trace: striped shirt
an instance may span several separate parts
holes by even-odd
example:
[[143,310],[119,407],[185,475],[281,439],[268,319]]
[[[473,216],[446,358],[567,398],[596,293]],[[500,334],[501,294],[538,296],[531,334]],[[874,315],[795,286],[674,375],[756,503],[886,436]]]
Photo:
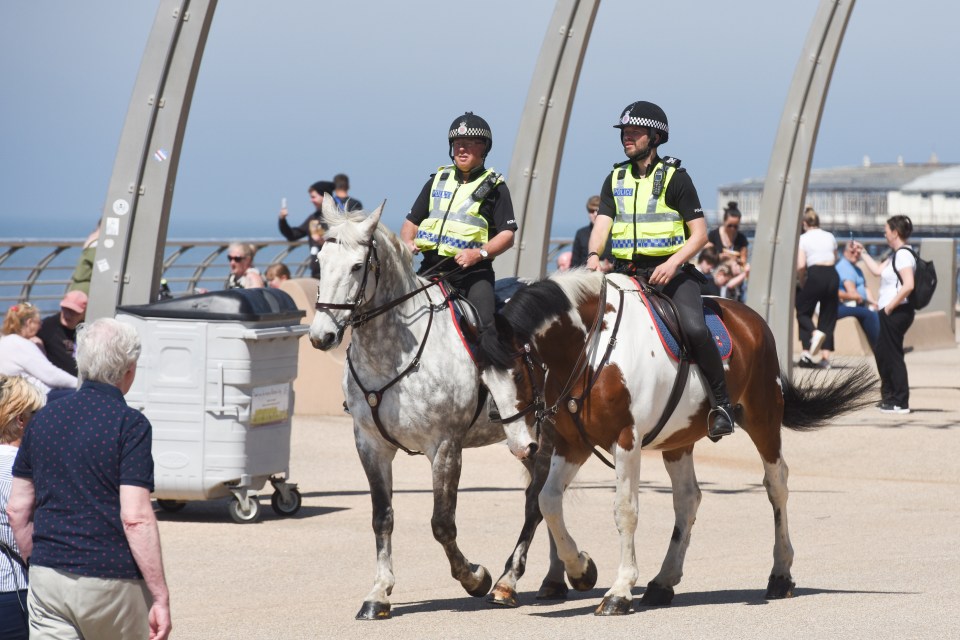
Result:
[[[6,511],[8,501],[12,486],[12,477],[11,470],[19,448],[6,444],[0,444],[0,541],[8,547],[19,553]],[[27,588],[27,578],[21,566],[4,552],[0,550],[0,593],[22,590]]]

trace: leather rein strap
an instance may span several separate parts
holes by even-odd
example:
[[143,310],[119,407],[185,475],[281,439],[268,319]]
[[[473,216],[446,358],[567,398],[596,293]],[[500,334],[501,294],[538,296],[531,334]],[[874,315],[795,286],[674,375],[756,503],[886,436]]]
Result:
[[[583,443],[592,449],[593,454],[611,469],[615,469],[615,465],[607,459],[590,439],[583,424],[581,413],[585,403],[605,366],[617,342],[617,337],[623,313],[625,289],[604,278],[604,283],[614,287],[620,293],[620,302],[614,326],[604,354],[593,374],[580,396],[574,396],[567,390],[573,385],[573,381],[581,376],[587,365],[586,355],[590,341],[586,341],[580,358],[583,362],[570,377],[557,402],[548,412],[555,416],[560,404],[566,401],[566,407]],[[681,349],[677,374],[665,407],[658,421],[652,430],[648,432],[642,440],[641,447],[649,445],[660,433],[679,403],[688,376],[690,361],[686,348],[686,340],[682,333],[682,328],[678,327]],[[677,317],[679,317],[675,304],[668,296],[644,283],[637,282],[640,288],[635,291],[646,296],[655,296],[668,306]],[[599,327],[606,305],[606,285],[602,290],[596,319],[589,335],[599,335]]]

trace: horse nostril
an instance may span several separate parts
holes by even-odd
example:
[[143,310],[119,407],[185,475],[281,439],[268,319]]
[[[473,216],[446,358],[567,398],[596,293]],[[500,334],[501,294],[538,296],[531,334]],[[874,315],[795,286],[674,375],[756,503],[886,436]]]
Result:
[[528,450],[528,457],[532,457],[536,455],[539,449],[539,446],[535,443],[533,443],[529,445]]

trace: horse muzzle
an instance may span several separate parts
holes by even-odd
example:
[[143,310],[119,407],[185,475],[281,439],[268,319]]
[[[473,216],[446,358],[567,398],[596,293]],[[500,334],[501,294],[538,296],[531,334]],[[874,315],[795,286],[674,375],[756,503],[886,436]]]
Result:
[[318,350],[326,351],[336,347],[340,344],[342,337],[342,333],[326,332],[319,337],[315,337],[311,334],[310,339],[311,345]]

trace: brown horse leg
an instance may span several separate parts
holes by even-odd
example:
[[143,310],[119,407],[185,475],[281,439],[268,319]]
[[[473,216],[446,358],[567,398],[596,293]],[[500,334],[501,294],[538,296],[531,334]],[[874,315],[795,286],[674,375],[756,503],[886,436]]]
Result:
[[462,466],[462,449],[460,443],[448,440],[441,443],[432,458],[434,503],[434,508],[431,523],[434,536],[443,548],[449,560],[452,576],[459,581],[468,594],[475,597],[482,597],[488,593],[492,584],[492,577],[482,565],[469,564],[456,543],[457,531],[455,519],[457,502],[457,493]]
[[674,594],[674,588],[682,578],[684,560],[691,538],[691,532],[702,497],[695,473],[692,454],[693,444],[685,448],[663,452],[664,464],[671,480],[673,501],[675,514],[675,525],[661,569],[655,578],[649,582],[641,600],[642,604],[649,606],[665,606],[671,604]]

